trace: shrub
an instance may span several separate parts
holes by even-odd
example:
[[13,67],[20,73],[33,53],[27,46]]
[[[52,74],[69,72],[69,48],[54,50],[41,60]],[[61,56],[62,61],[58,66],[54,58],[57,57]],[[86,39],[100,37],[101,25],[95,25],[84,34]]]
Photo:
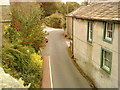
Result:
[[65,19],[64,21],[63,15],[59,14],[60,13],[56,13],[50,16],[45,18],[45,24],[50,27],[57,28],[63,28],[65,24]]
[[44,46],[46,43],[45,44],[45,39],[44,39],[41,37],[45,35],[45,31],[44,33],[42,25],[43,22],[42,17],[44,12],[42,8],[38,5],[35,5],[37,4],[33,2],[31,3],[13,3],[11,4],[12,20],[12,24],[15,29],[21,33],[21,37],[22,45],[27,46],[33,46],[35,48],[36,52],[38,52],[40,47]]
[[50,18],[46,18],[46,25],[50,27],[56,28],[60,28],[61,26],[60,27],[61,23],[61,18],[57,17],[52,17]]
[[15,44],[10,45],[9,47],[6,47],[4,44],[4,47],[2,51],[3,52],[2,57],[3,67],[5,71],[5,72],[10,74],[14,77],[19,79],[20,78],[21,78],[26,82],[23,84],[28,85],[30,83],[31,83],[31,87],[34,88],[39,88],[40,86],[40,80],[42,77],[42,64],[41,55],[40,57],[37,53],[36,55],[34,48],[26,46],[19,45]]
[[34,53],[30,55],[31,61],[31,66],[32,64],[33,68],[37,68],[40,74],[42,71],[41,72],[42,66],[42,64],[43,60],[42,62],[42,57],[36,53]]
[[66,27],[66,19],[64,18],[61,23],[61,28],[65,29]]
[[[31,83],[31,88],[35,88],[35,87],[39,88],[40,82],[41,84],[40,80],[42,77],[42,67],[43,61],[41,56],[35,53],[34,53],[30,55],[31,60],[30,63],[31,70],[30,71],[32,75],[33,80],[34,79],[33,81],[30,77]],[[34,83],[38,82],[37,83],[37,84]]]
[[9,42],[14,43],[19,41],[20,39],[20,33],[15,29],[11,26],[9,26],[3,25],[4,32],[3,35],[5,38],[9,40]]
[[3,67],[7,68],[5,69],[11,68],[10,74],[11,73],[14,77],[14,71],[24,73],[24,70],[28,69],[27,68],[27,66],[26,66],[29,62],[30,57],[28,51],[27,53],[27,49],[28,49],[30,48],[23,49],[22,50],[20,46],[12,45],[10,47],[6,47],[4,44],[4,47],[2,51],[3,51],[3,57],[2,55],[3,59],[2,57],[3,65]]
[[[26,82],[23,84],[28,85],[30,82],[32,88],[40,88],[40,80],[42,76],[42,63],[41,56],[40,56],[36,53],[39,51],[39,47],[41,47],[45,44],[45,40],[46,39],[42,38],[45,34],[43,31],[43,28],[41,27],[42,23],[41,17],[43,13],[42,9],[39,7],[34,3],[12,3],[11,6],[12,10],[11,8],[12,14],[11,12],[12,18],[12,22],[10,26],[3,26],[4,28],[4,32],[3,37],[4,37],[3,41],[2,50],[2,61],[3,67],[5,71],[6,72],[10,74],[17,79],[21,78]],[[25,6],[25,10],[24,8]]]

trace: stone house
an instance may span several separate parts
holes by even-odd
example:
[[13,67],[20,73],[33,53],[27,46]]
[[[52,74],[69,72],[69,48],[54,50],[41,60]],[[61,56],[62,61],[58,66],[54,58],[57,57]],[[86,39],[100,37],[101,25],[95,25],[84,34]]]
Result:
[[[70,13],[66,15],[66,25],[65,34],[69,36],[71,37],[69,38],[73,39],[73,21],[74,17],[73,19],[73,14],[77,12],[80,8],[78,8],[78,9],[73,11]],[[70,48],[73,54],[73,43],[71,39],[70,43]]]
[[118,38],[120,31],[120,13],[119,11],[120,9],[119,5],[120,3],[116,2],[103,2],[105,3],[100,2],[98,3],[92,3],[86,6],[83,6],[79,8],[75,11],[67,15],[72,19],[68,20],[72,22],[69,26],[72,26],[71,32],[73,32],[71,34],[73,38],[73,47],[73,53],[77,63],[83,70],[94,82],[97,88],[118,88],[118,64],[118,56],[120,56],[120,48],[118,42]]
[[71,13],[67,15],[66,18],[66,29],[65,33],[71,37],[72,39],[72,23],[73,25],[72,21],[73,19],[71,15],[73,15]]

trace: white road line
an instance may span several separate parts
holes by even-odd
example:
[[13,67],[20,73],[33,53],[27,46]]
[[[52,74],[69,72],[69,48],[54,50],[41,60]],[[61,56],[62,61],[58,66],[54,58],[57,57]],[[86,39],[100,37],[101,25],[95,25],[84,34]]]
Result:
[[49,60],[49,63],[50,75],[51,87],[53,90],[53,81],[52,76],[51,67],[50,56],[48,56]]

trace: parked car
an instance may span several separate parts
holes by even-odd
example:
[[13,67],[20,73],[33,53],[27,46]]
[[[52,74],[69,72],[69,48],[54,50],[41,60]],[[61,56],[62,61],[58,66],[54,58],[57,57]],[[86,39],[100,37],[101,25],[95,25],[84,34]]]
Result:
[[46,43],[48,43],[48,38],[45,36],[42,37],[45,38]]
[[49,38],[45,37],[46,43],[48,43],[48,39]]

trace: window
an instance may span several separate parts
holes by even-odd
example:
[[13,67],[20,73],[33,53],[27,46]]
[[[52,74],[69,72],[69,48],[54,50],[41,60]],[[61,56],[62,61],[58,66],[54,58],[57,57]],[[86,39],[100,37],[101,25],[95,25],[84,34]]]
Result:
[[113,37],[114,25],[113,23],[107,22],[109,23],[104,22],[104,39],[103,40],[109,43],[112,43]]
[[87,36],[87,40],[88,42],[92,43],[93,37],[93,21],[88,21],[88,29]]
[[112,52],[111,52],[107,50],[102,48],[101,57],[101,68],[106,71],[106,72],[110,74],[111,70],[112,60]]

